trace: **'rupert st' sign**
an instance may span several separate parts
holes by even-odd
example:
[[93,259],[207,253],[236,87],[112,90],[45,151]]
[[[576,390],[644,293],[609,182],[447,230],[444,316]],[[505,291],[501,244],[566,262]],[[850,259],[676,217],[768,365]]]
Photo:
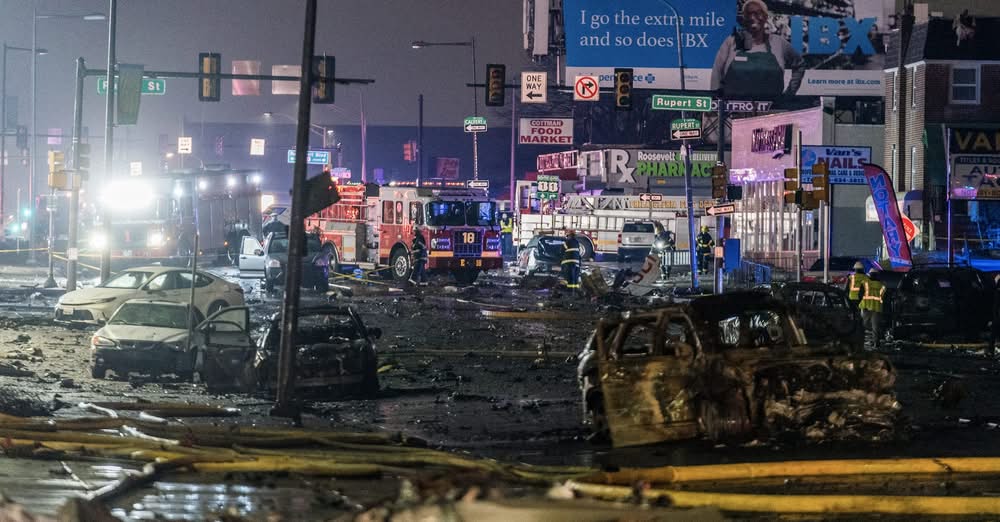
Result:
[[519,126],[519,145],[560,145],[571,146],[573,142],[573,118],[521,118]]

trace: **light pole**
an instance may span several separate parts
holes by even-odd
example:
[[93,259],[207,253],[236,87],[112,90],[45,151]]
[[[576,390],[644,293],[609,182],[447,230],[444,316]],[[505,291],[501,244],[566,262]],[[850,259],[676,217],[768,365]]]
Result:
[[[330,143],[336,143],[333,139],[335,137],[335,133],[333,129],[317,124],[309,122],[310,132],[323,138],[323,148],[333,148],[327,145]],[[297,123],[296,119],[289,115],[281,113],[277,113],[270,111],[264,111],[263,116],[266,120],[270,120],[277,116],[283,117],[293,123]]]
[[[100,21],[105,19],[105,15],[97,13],[78,15],[56,14],[38,14],[37,6],[33,8],[32,29],[32,46],[31,77],[30,88],[32,96],[31,109],[31,133],[29,167],[28,192],[29,205],[34,206],[34,188],[36,175],[37,143],[38,130],[37,125],[37,58],[39,49],[37,43],[37,32],[38,20],[47,19],[64,19],[94,21]],[[28,262],[33,265],[36,261],[34,238],[35,218],[36,212],[32,211],[29,217],[28,237],[29,257]]]
[[[469,41],[447,42],[437,42],[413,41],[411,45],[412,49],[420,49],[428,47],[448,46],[453,47],[470,47],[472,52],[473,84],[476,84],[477,72],[476,41],[474,36]],[[473,179],[478,181],[478,133],[473,132]],[[473,88],[474,108],[474,116],[478,116],[478,88]]]
[[[691,153],[689,141],[685,138],[682,142],[682,153],[684,164],[684,175],[686,204],[688,219],[689,249],[692,289],[697,290],[699,286],[695,241],[695,219],[693,202]],[[681,25],[681,19],[677,11],[671,3],[666,0],[659,0],[673,12],[676,35],[676,44],[680,77],[680,88],[682,92],[686,91]],[[682,119],[687,119],[687,111],[682,111]]]
[[[7,56],[9,51],[31,52],[32,48],[12,46],[3,41],[2,62],[0,84],[0,222],[4,213],[3,199],[6,194],[5,189],[7,155],[6,152],[6,137],[8,130],[6,127],[7,115],[6,111],[7,107],[7,95],[6,91],[7,69]],[[46,49],[37,49],[36,53],[40,55],[48,54]],[[21,219],[20,212],[17,219]]]

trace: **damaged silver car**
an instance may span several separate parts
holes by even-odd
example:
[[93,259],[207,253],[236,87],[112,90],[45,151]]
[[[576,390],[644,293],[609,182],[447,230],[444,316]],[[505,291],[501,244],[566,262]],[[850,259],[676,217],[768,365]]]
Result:
[[841,344],[809,344],[786,305],[759,292],[742,292],[698,298],[686,305],[625,314],[600,321],[580,358],[578,373],[583,399],[584,417],[597,435],[609,438],[615,447],[703,437],[713,440],[736,440],[796,433],[807,439],[852,438],[884,439],[892,436],[901,409],[894,395],[895,373],[886,357],[869,353],[853,353]]

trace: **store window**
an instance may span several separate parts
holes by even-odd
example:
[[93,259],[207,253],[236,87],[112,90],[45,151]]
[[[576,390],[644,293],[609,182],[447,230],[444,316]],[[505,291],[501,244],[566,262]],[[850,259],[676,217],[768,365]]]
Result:
[[893,77],[892,102],[892,107],[894,111],[898,110],[899,84],[899,72],[894,70]]
[[950,99],[951,103],[968,104],[975,104],[979,103],[979,67],[952,67],[951,78]]
[[917,169],[917,146],[911,146],[909,163],[910,167],[909,184],[909,190],[915,190],[915,181]]

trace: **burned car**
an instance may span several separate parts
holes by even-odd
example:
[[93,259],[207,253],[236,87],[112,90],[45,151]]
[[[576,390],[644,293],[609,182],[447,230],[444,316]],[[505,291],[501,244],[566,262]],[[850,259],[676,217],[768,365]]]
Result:
[[527,245],[520,249],[517,262],[517,271],[528,277],[540,273],[544,274],[560,269],[564,251],[565,237],[549,234],[535,235]]
[[[370,394],[378,392],[377,359],[374,341],[382,335],[379,328],[367,328],[354,308],[346,306],[319,306],[299,309],[297,331],[294,337],[296,356],[296,390],[316,394],[331,392],[337,394],[355,393]],[[275,314],[265,325],[263,334],[259,339],[253,365],[259,387],[269,391],[276,390],[279,346],[281,331],[281,314]]]
[[885,309],[889,311],[887,318],[890,324],[887,334],[893,339],[921,341],[928,340],[951,340],[974,341],[983,340],[988,333],[992,314],[994,285],[984,273],[970,267],[951,267],[939,265],[918,265],[903,274]]
[[865,333],[859,310],[849,302],[847,294],[841,289],[821,283],[802,282],[804,283],[777,283],[758,289],[785,303],[791,308],[797,325],[803,329],[806,337],[811,343],[839,343],[849,349],[860,351],[864,347]]
[[894,397],[895,372],[888,360],[877,353],[854,354],[839,344],[808,344],[787,305],[756,291],[701,297],[688,304],[626,314],[599,322],[581,357],[578,371],[585,417],[598,435],[609,437],[615,447],[703,437],[713,440],[743,439],[797,433],[806,438],[888,438],[894,431],[900,408]]

